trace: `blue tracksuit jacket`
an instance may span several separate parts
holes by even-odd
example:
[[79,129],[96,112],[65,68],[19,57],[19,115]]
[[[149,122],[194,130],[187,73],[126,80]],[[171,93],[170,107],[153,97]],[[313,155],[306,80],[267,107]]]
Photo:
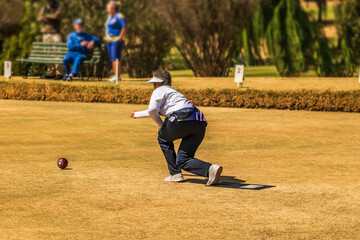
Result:
[[[67,40],[68,53],[65,57],[63,61],[64,61],[64,66],[66,75],[70,74],[71,73],[77,75],[79,71],[81,64],[86,60],[88,55],[88,51],[87,46],[81,46],[81,42],[83,41],[87,41],[89,43],[93,41],[95,42],[95,45],[100,45],[100,39],[88,33],[82,32],[81,33],[73,32],[68,35]],[[70,66],[73,62],[73,66],[72,70],[70,70]]]
[[82,54],[86,56],[87,56],[88,52],[87,47],[85,46],[81,46],[81,42],[83,41],[87,41],[88,43],[92,41],[94,41],[96,45],[100,45],[100,39],[88,33],[84,32],[79,33],[75,32],[71,33],[70,33],[67,38],[67,44],[69,51],[70,52],[74,52]]

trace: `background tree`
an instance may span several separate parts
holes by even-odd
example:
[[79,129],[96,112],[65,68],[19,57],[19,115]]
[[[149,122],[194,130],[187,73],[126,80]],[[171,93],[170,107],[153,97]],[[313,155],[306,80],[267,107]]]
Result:
[[266,31],[267,46],[273,63],[277,66],[278,70],[282,76],[298,76],[302,72],[307,70],[307,64],[306,51],[314,38],[314,33],[309,20],[307,13],[301,8],[299,0],[281,0],[273,9],[273,14]]
[[[16,59],[23,57],[27,57],[30,52],[33,41],[39,41],[41,38],[39,26],[37,22],[37,0],[26,0],[21,3],[17,2],[12,2],[10,6],[7,8],[14,12],[20,11],[22,15],[20,19],[15,23],[11,26],[11,30],[8,33],[7,37],[2,46],[3,50],[0,55],[0,66],[3,66],[4,60],[9,60],[13,62],[13,71],[16,73],[20,73],[20,64],[16,62]],[[4,68],[0,67],[1,74],[3,74],[3,69]]]
[[158,7],[164,20],[169,25],[175,44],[175,45],[189,66],[197,77],[203,77],[210,76],[214,77],[227,76],[232,65],[232,58],[238,44],[237,40],[241,35],[259,1],[251,0],[168,0],[167,1],[157,0]]
[[341,52],[340,60],[339,65],[344,66],[343,71],[343,76],[353,76],[354,73],[359,62],[360,52],[359,54],[360,48],[360,2],[357,0],[348,0],[340,3],[335,9],[335,14],[336,18],[335,22],[339,36],[339,40]]
[[322,23],[323,19],[323,16],[326,16],[327,12],[327,0],[303,0],[307,3],[312,2],[316,3],[316,4],[318,8],[318,22],[321,23]]
[[271,63],[275,65],[280,75],[286,77],[295,76],[299,76],[301,72],[307,71],[310,65],[315,65],[318,76],[334,76],[335,72],[335,68],[332,62],[332,56],[328,41],[321,27],[310,21],[310,17],[301,7],[299,0],[271,0],[269,4],[258,7],[246,29],[243,34],[237,53],[244,56],[247,64],[263,64],[266,59],[263,59],[267,54],[270,59]]
[[4,40],[6,36],[13,33],[13,29],[17,27],[16,24],[20,18],[22,14],[23,8],[23,2],[19,0],[0,0],[0,41]]
[[315,69],[316,73],[319,77],[335,77],[342,76],[342,73],[339,68],[337,64],[334,63],[334,59],[336,59],[336,57],[333,50],[330,46],[329,40],[323,35],[319,36],[317,36],[314,43],[313,64],[315,65]]
[[266,5],[259,4],[256,9],[251,20],[243,31],[242,35],[239,39],[239,42],[236,50],[234,54],[234,63],[242,63],[249,66],[256,65],[261,65],[265,64],[265,59],[262,58],[266,51],[267,53],[264,39],[265,35],[266,27],[265,18],[263,8],[266,8]]
[[318,7],[318,22],[321,23],[323,22],[323,15],[326,15],[327,1],[328,0],[316,0]]

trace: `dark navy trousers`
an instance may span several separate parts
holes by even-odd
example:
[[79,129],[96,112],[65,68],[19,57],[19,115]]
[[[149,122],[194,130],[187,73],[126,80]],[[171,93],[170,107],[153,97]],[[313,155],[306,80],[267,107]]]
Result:
[[[194,121],[185,121],[179,122],[175,119],[173,122],[166,120],[163,126],[159,132],[158,139],[159,144],[162,150],[167,162],[169,170],[171,175],[181,173],[181,169],[194,174],[201,176],[208,177],[208,173],[209,169],[212,164],[202,161],[198,159],[194,158],[196,152],[201,143],[204,138],[207,126],[206,122]],[[174,148],[173,140],[174,141],[178,139],[182,139],[177,155]]]

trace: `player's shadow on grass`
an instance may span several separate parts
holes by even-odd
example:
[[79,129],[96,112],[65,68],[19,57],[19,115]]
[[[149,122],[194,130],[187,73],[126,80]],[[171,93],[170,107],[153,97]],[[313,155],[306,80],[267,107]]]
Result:
[[[213,187],[228,188],[232,189],[253,190],[262,190],[264,189],[276,187],[277,186],[272,185],[268,185],[250,184],[246,184],[244,180],[238,179],[236,177],[232,176],[221,176],[219,184],[209,187]],[[202,185],[207,183],[207,179],[197,178],[189,178],[191,179],[186,179],[185,182],[190,183],[198,184],[202,184]],[[188,174],[184,174],[184,176],[193,177],[197,177],[199,176]]]

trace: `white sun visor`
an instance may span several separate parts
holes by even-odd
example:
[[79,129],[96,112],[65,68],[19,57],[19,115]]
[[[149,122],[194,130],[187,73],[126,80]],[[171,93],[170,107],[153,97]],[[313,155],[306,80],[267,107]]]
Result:
[[156,77],[153,77],[152,79],[147,82],[148,83],[162,83],[165,81]]

